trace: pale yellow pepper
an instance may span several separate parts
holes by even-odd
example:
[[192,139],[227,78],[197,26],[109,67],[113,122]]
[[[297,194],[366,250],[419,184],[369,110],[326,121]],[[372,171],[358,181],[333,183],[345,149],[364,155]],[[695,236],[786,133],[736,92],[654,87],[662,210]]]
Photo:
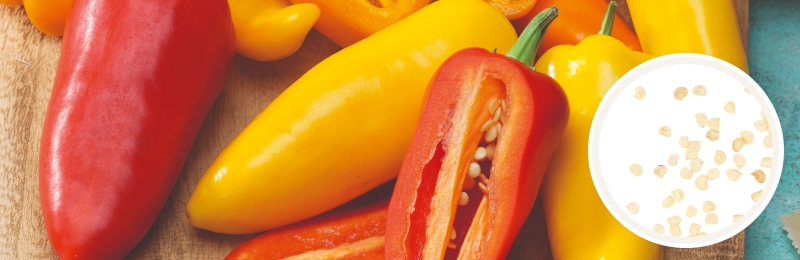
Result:
[[656,56],[677,53],[696,53],[710,55],[726,61],[736,66],[745,72],[748,72],[747,59],[740,32],[734,4],[732,0],[627,0],[635,29],[645,53]]
[[396,177],[416,127],[425,91],[432,76],[445,59],[457,51],[470,47],[478,47],[504,54],[516,40],[516,33],[508,20],[490,5],[480,0],[440,0],[396,23],[332,55],[311,69],[290,86],[248,125],[218,156],[198,184],[187,205],[188,220],[192,225],[215,232],[237,234],[258,232],[275,228],[309,218],[334,208]]
[[258,61],[271,61],[285,58],[296,52],[301,46],[306,36],[319,17],[321,11],[315,4],[299,4],[293,5],[287,0],[228,0],[236,34],[236,49],[239,54]]
[[638,236],[623,226],[607,209],[597,193],[590,173],[588,157],[588,148],[590,128],[599,105],[610,88],[627,72],[642,63],[653,57],[631,50],[620,41],[610,36],[615,3],[610,5],[600,34],[588,36],[575,46],[565,45],[555,46],[544,53],[535,65],[536,71],[547,74],[556,80],[562,87],[567,95],[570,107],[570,116],[563,140],[551,161],[545,178],[540,189],[551,248],[554,259],[563,260],[654,260],[663,258],[662,247]]

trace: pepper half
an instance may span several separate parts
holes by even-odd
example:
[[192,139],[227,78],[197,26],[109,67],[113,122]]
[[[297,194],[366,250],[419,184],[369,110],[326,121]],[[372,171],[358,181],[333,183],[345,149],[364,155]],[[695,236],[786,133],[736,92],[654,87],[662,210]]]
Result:
[[224,260],[234,260],[257,259],[261,260],[286,259],[326,259],[330,260],[343,259],[355,260],[378,259],[384,259],[384,239],[388,200],[353,210],[328,214],[291,225],[265,233],[239,246],[228,255]]
[[386,258],[394,259],[503,259],[507,253],[530,212],[549,161],[559,142],[567,123],[569,112],[566,95],[555,80],[543,74],[534,72],[530,66],[533,54],[547,25],[557,16],[557,9],[553,7],[544,11],[536,17],[509,52],[508,57],[478,49],[465,49],[451,56],[439,69],[430,84],[417,130],[407,153],[390,203],[386,235]]

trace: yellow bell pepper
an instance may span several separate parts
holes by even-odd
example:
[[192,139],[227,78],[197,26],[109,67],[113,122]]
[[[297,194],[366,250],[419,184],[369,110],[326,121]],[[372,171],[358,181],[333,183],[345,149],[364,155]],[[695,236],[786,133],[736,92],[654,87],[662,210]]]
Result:
[[236,34],[236,47],[237,53],[258,61],[271,61],[285,58],[296,52],[301,46],[307,34],[320,16],[320,10],[315,4],[299,4],[293,5],[287,0],[228,0]]
[[[588,159],[588,143],[590,128],[596,111],[605,94],[620,77],[636,66],[650,59],[651,56],[631,50],[618,40],[609,36],[612,20],[606,19],[601,34],[589,36],[575,46],[563,45],[555,46],[543,54],[535,65],[536,71],[550,75],[561,85],[568,97],[571,113],[564,138],[550,164],[540,191],[543,203],[551,248],[554,259],[600,260],[629,259],[662,259],[661,246],[652,243],[636,235],[627,229],[614,218],[604,205],[596,191],[590,173]],[[614,17],[612,7],[605,17]]]
[[188,219],[193,226],[217,232],[233,234],[252,233],[272,229],[309,218],[334,208],[396,177],[416,126],[424,94],[430,79],[441,63],[455,52],[468,47],[479,47],[503,53],[509,49],[517,38],[513,27],[501,13],[485,2],[478,0],[440,0],[375,34],[332,55],[307,72],[278,97],[228,145],[209,168],[198,184],[187,205]]
[[72,4],[72,0],[22,0],[24,7],[29,18],[36,28],[48,35],[55,36],[59,36],[63,35],[66,21],[71,9]]
[[734,5],[732,0],[679,0],[665,1],[643,0],[627,0],[633,22],[644,52],[651,55],[658,56],[676,53],[696,53],[710,55],[724,60],[736,66],[745,72],[748,72],[747,60],[741,37]]

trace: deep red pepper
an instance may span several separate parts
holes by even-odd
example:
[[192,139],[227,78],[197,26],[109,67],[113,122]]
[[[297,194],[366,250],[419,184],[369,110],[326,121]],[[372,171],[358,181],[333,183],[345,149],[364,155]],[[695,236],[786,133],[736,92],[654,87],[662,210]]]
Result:
[[234,51],[234,34],[227,2],[223,0],[75,0],[63,38],[60,59],[42,134],[39,164],[39,189],[44,221],[51,244],[61,259],[119,259],[128,253],[147,232],[162,208],[179,174],[206,114],[223,88],[232,64]]
[[290,257],[301,259],[346,259],[353,260],[384,259],[384,238],[388,200],[353,210],[324,215],[265,233],[241,245],[231,252],[225,259],[232,260],[258,259],[263,260],[282,259]]
[[[389,208],[386,236],[386,259],[504,259],[532,207],[549,161],[559,142],[567,122],[569,111],[566,95],[559,85],[547,75],[534,72],[530,66],[536,48],[546,27],[557,15],[556,8],[549,8],[538,15],[509,52],[508,57],[478,49],[467,49],[454,54],[440,67],[430,84],[417,130],[404,160]],[[469,187],[482,185],[480,180],[469,178],[470,164],[482,156],[475,154],[479,147],[489,147],[496,141],[496,148],[490,163],[483,161],[479,164],[487,178],[485,187]],[[492,123],[499,108],[501,127],[496,140],[483,132]],[[468,204],[459,207],[462,191],[468,195]],[[451,240],[452,229],[457,235]]]

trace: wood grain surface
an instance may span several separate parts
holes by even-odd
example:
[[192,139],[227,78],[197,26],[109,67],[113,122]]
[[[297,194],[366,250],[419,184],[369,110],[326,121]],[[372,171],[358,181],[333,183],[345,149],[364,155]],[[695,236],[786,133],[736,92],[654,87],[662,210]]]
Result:
[[[48,242],[39,204],[37,170],[40,135],[60,52],[60,38],[42,35],[28,20],[23,8],[0,5],[0,259],[56,259],[55,255]],[[185,214],[185,206],[197,182],[219,152],[261,111],[280,93],[310,68],[341,48],[313,30],[299,52],[289,58],[275,62],[257,62],[237,55],[227,85],[207,116],[179,178],[158,218],[145,237],[126,259],[221,259],[236,246],[256,235],[222,235],[195,228],[188,223]],[[509,259],[552,259],[541,205],[538,201],[509,254]],[[694,249],[665,248],[665,259],[743,259],[744,232],[732,238],[712,246]],[[336,209],[351,208],[389,198],[393,187],[392,181]],[[747,0],[735,0],[745,43],[747,43]],[[620,11],[628,22],[625,1],[620,1]]]

